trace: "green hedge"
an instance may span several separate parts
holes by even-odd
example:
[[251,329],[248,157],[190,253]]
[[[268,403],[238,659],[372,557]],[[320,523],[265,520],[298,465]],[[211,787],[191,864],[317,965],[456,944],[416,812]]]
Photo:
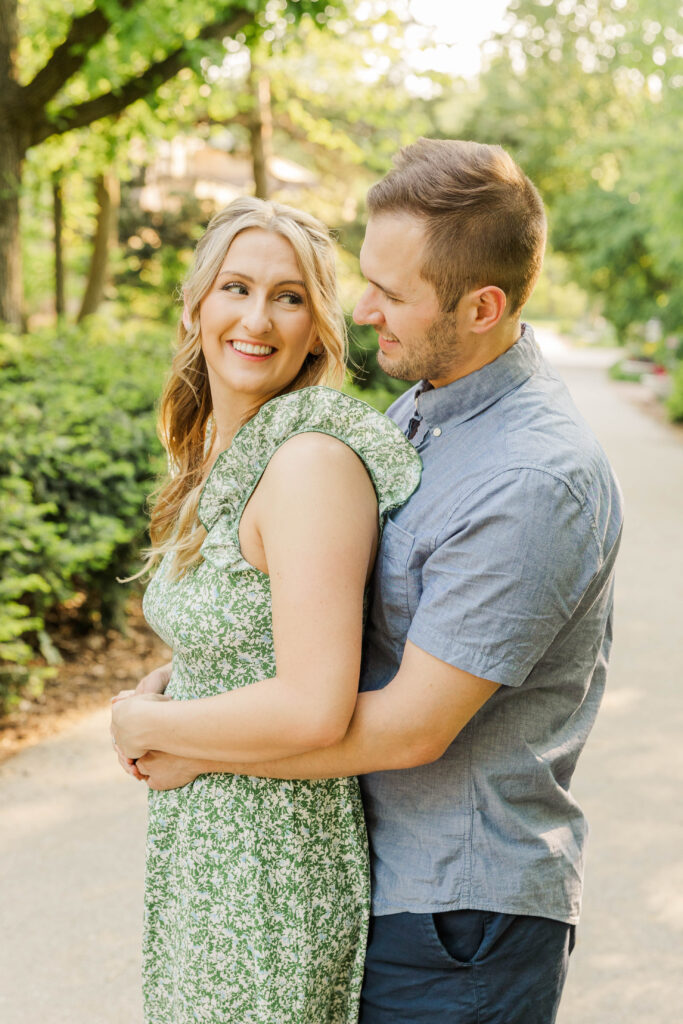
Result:
[[139,568],[137,553],[145,537],[145,501],[163,464],[161,447],[155,435],[155,406],[170,359],[173,328],[143,322],[117,326],[92,317],[84,326],[46,330],[26,336],[0,335],[0,666],[0,708],[7,706],[17,692],[43,670],[33,668],[38,651],[49,659],[53,652],[45,626],[64,606],[76,608],[84,626],[119,624],[127,591],[115,579]]
[[672,375],[672,390],[667,402],[667,410],[672,421],[677,422],[683,422],[683,359],[677,365]]

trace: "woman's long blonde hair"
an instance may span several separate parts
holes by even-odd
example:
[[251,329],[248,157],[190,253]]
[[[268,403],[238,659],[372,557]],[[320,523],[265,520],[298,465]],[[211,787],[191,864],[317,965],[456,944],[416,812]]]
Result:
[[199,307],[219,272],[229,247],[238,234],[252,227],[282,235],[292,246],[303,278],[308,306],[322,351],[320,355],[308,354],[297,376],[283,389],[283,393],[318,384],[340,387],[344,378],[347,351],[345,322],[337,294],[334,247],[328,229],[311,215],[282,204],[246,197],[235,200],[213,217],[196,248],[194,264],[183,285],[186,314],[178,329],[178,347],[160,403],[158,433],[168,455],[169,475],[158,489],[151,514],[150,531],[151,542],[144,571],[151,569],[166,552],[174,551],[173,575],[178,577],[200,560],[199,550],[207,532],[198,519],[198,503],[207,473],[207,427],[213,408],[206,365],[201,346]]

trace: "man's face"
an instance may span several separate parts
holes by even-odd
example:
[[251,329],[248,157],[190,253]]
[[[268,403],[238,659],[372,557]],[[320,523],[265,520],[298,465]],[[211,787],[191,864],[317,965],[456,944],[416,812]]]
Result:
[[436,293],[432,285],[419,275],[423,264],[426,241],[424,225],[420,219],[404,213],[385,213],[370,218],[360,256],[360,266],[368,284],[353,312],[354,320],[360,324],[369,324],[377,330],[379,347],[378,360],[380,366],[390,376],[405,380],[428,379],[437,386],[448,382],[456,357],[456,313],[442,314]]

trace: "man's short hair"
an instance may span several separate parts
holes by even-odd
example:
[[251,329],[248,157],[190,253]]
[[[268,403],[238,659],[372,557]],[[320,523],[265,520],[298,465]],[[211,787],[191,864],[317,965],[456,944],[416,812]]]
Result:
[[508,315],[518,313],[530,295],[541,269],[546,235],[546,219],[542,201],[535,187],[502,147],[461,140],[438,140],[422,138],[415,143],[400,150],[394,161],[395,167],[369,190],[368,197],[369,216],[400,211],[421,218],[426,222],[427,250],[421,274],[433,285],[443,312],[452,312],[465,292],[493,284],[506,292]]

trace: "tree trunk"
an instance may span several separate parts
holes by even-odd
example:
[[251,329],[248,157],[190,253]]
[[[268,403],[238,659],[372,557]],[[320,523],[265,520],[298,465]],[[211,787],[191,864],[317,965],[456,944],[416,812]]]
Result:
[[252,91],[252,99],[253,103],[249,126],[251,155],[256,198],[268,199],[269,190],[268,183],[268,163],[271,152],[272,126],[272,118],[270,100],[270,86],[268,78],[257,74],[252,67],[250,76]]
[[19,202],[22,167],[28,143],[18,116],[16,99],[20,88],[16,80],[15,56],[18,38],[17,0],[0,0],[0,321],[22,328],[22,294],[21,249],[19,227]]
[[14,133],[0,130],[0,320],[19,328],[23,327],[22,318],[23,293],[22,282],[19,195],[24,154]]
[[103,299],[107,276],[108,259],[111,240],[114,235],[117,222],[119,195],[118,180],[111,174],[102,174],[96,178],[96,191],[98,206],[98,212],[87,284],[80,311],[77,319],[79,323],[87,316],[95,312]]
[[63,212],[63,201],[61,179],[61,175],[54,175],[52,183],[53,205],[54,241],[55,271],[55,311],[58,318],[64,315],[65,309],[65,283],[62,238]]

